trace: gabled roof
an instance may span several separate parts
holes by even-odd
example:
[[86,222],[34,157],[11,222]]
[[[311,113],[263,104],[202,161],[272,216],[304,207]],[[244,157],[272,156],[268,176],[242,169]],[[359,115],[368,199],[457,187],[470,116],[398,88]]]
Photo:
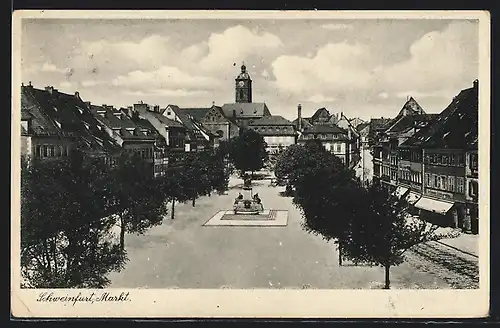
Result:
[[407,115],[425,114],[425,112],[415,99],[412,97],[410,97],[403,106],[399,113],[398,113],[397,117]]
[[29,87],[24,86],[26,87],[22,87],[21,100],[21,111],[23,119],[31,118],[31,129],[34,134],[59,135],[59,130],[55,124],[43,111],[41,107],[38,103],[35,98],[30,91]]
[[266,112],[267,107],[265,103],[227,103],[222,106],[222,110],[225,117],[232,118],[233,116],[233,112],[236,116],[236,118],[241,118],[260,117],[265,116],[267,111]]
[[391,119],[383,118],[372,118],[369,123],[370,125],[370,130],[381,130],[387,127],[387,126],[391,121]]
[[276,125],[291,126],[295,125],[290,121],[281,116],[277,115],[273,115],[271,116],[265,116],[249,123],[249,126],[271,126]]
[[94,105],[90,106],[91,111],[97,119],[110,128],[114,129],[123,128],[137,128],[136,124],[126,115],[121,111],[117,109],[106,106],[106,107]]
[[173,127],[180,128],[184,126],[179,122],[170,119],[158,112],[152,111],[148,109],[144,108],[139,108],[137,109],[139,113],[139,114],[145,118],[146,119],[155,119],[167,127]]
[[208,112],[210,111],[211,107],[207,108],[181,108],[177,107],[181,112],[192,116],[195,119],[199,121],[201,121]]
[[435,148],[466,149],[477,144],[478,135],[478,91],[477,87],[472,87],[461,91],[452,101],[437,117],[431,124],[419,131],[401,145],[404,146],[413,146],[425,148]]
[[[311,126],[312,126],[312,123],[310,122],[310,118],[305,117],[307,118],[302,118],[302,127]],[[298,117],[296,120],[295,118],[292,122],[297,129],[298,129]]]
[[310,117],[311,121],[313,121],[317,120],[322,113],[325,112],[329,115],[327,116],[330,117],[331,115],[327,109],[323,107],[318,109],[317,109],[315,113]]
[[212,136],[214,135],[206,129],[200,124],[197,121],[191,114],[188,110],[184,110],[180,109],[177,105],[172,105],[168,105],[174,112],[181,122],[181,123],[186,129],[192,138],[204,139],[203,133]]
[[51,121],[58,126],[60,132],[80,136],[81,146],[85,148],[110,152],[117,151],[120,147],[104,130],[101,125],[93,115],[86,103],[81,100],[78,94],[72,95],[63,93],[51,87],[46,90],[42,90],[31,87],[24,87],[24,89],[35,101],[45,116]]
[[370,126],[370,122],[364,122],[362,123],[357,126],[356,125],[356,129],[359,131],[363,131],[362,130],[367,127],[369,128]]
[[438,116],[438,114],[416,114],[410,115],[400,117],[397,121],[389,123],[388,128],[384,133],[396,133],[402,132],[410,128],[421,128],[426,125]]

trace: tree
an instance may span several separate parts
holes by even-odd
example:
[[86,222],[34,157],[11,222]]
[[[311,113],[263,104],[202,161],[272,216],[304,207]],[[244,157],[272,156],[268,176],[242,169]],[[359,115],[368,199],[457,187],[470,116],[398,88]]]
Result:
[[297,144],[291,145],[278,155],[276,161],[274,168],[274,173],[278,181],[290,181],[290,185],[295,179],[293,175],[300,166],[301,160],[305,155],[306,150],[305,147]]
[[253,130],[247,129],[240,135],[230,140],[228,147],[229,157],[236,169],[240,170],[242,174],[247,171],[251,171],[252,173],[261,169],[268,158],[268,154],[266,149],[267,145],[262,136]]
[[418,244],[441,238],[436,232],[437,227],[417,218],[410,217],[407,212],[408,204],[404,199],[392,194],[377,183],[373,183],[364,188],[357,188],[356,201],[363,206],[354,207],[349,235],[345,243],[345,256],[358,262],[375,263],[385,268],[385,289],[390,289],[390,267],[403,263],[405,259],[404,254],[407,250]]
[[189,190],[191,181],[186,174],[184,174],[185,167],[178,167],[174,168],[170,168],[165,176],[159,179],[160,189],[163,194],[171,203],[171,219],[173,220],[175,216],[175,202],[185,202],[189,200],[192,196],[192,191]]
[[106,219],[110,212],[109,169],[102,161],[84,158],[82,153],[75,151],[69,159],[46,162],[35,161],[29,167],[23,164],[21,176],[21,268],[26,287],[39,288],[102,288],[108,285],[109,281],[106,277],[109,272],[121,270],[126,260],[126,255],[112,239],[109,232],[112,222]]
[[185,189],[192,201],[192,205],[194,208],[196,197],[207,195],[212,191],[211,175],[211,171],[216,163],[215,163],[212,152],[207,150],[202,152],[191,152],[185,154],[185,163],[187,164],[183,173],[184,177],[183,181],[187,184]]
[[301,148],[291,150],[293,160],[287,175],[289,183],[295,187],[294,203],[302,210],[304,218],[303,226],[306,231],[321,236],[326,240],[334,240],[339,249],[339,265],[342,265],[343,244],[349,229],[349,221],[353,207],[360,206],[356,201],[354,183],[354,172],[345,168],[340,159],[324,149],[322,145],[312,141]]
[[159,187],[161,182],[153,178],[144,161],[138,154],[131,154],[123,153],[119,158],[117,164],[112,173],[112,188],[113,210],[111,217],[120,224],[120,246],[123,250],[125,246],[125,233],[133,233],[142,234],[150,227],[161,224],[163,217],[167,211],[164,196]]

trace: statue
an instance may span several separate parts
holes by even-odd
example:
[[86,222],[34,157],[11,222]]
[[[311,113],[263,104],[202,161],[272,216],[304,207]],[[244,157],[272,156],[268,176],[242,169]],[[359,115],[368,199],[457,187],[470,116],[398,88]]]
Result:
[[252,182],[251,178],[247,173],[243,177],[244,182],[243,185],[243,194],[240,192],[236,198],[234,203],[234,207],[233,209],[235,214],[258,214],[263,211],[263,206],[260,198],[258,193],[252,195]]

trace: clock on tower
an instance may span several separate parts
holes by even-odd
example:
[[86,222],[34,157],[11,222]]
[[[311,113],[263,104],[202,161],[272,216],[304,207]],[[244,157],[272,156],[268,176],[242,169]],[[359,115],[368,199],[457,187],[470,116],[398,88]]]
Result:
[[251,87],[252,81],[249,74],[246,70],[246,65],[242,64],[240,73],[235,80],[236,82],[235,92],[236,94],[236,103],[252,103],[252,91]]

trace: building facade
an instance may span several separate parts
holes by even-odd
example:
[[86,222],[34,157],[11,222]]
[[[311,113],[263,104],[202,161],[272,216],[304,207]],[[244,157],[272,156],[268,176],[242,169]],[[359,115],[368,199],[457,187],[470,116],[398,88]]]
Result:
[[109,136],[115,140],[121,147],[123,153],[137,154],[145,161],[147,169],[152,176],[157,176],[159,172],[155,172],[155,166],[154,159],[155,147],[154,147],[156,139],[153,131],[143,126],[137,125],[124,111],[105,104],[101,106],[90,104],[90,108],[93,115],[102,125]]
[[296,143],[297,135],[293,123],[281,116],[268,116],[258,119],[249,124],[249,128],[260,134],[264,139],[267,145],[267,150],[270,155],[275,155],[282,151],[291,145]]
[[119,155],[121,148],[104,130],[104,126],[97,121],[91,112],[88,104],[81,99],[78,92],[72,95],[61,92],[51,86],[41,89],[34,88],[31,83],[27,86],[22,85],[21,100],[21,108],[22,118],[21,123],[23,144],[22,149],[25,156],[32,160],[48,160],[68,156],[76,149],[83,152],[86,156],[103,158],[103,160],[110,163]]
[[469,232],[477,233],[479,220],[477,213],[478,192],[477,175],[478,166],[477,155],[478,107],[478,82],[474,80],[473,87],[461,91],[443,111],[417,132],[405,141],[398,147],[399,161],[399,175],[397,183],[400,195],[405,194],[406,190],[415,194],[412,202],[414,213],[427,220],[443,226],[457,227]]
[[311,140],[319,140],[325,149],[338,157],[346,166],[350,166],[349,147],[350,141],[347,136],[347,132],[335,125],[317,124],[310,127],[304,127],[298,138],[297,143],[304,145]]

